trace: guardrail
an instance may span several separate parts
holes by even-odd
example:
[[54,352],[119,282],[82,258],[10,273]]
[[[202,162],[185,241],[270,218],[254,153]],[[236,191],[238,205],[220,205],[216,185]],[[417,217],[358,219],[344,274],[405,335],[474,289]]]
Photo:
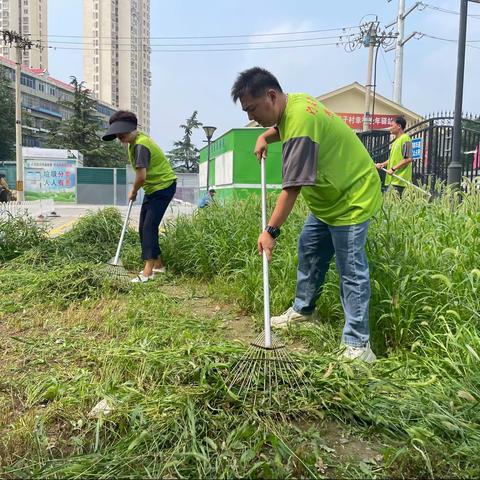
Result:
[[53,199],[42,199],[44,200],[26,201],[21,201],[19,202],[15,201],[0,203],[0,219],[12,217],[25,216],[29,216],[35,219],[40,219],[49,216],[54,213],[55,207]]

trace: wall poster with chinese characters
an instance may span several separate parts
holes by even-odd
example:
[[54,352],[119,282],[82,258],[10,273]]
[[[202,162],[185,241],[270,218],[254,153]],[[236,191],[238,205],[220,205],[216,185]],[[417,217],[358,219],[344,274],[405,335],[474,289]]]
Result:
[[76,202],[76,178],[77,158],[68,159],[62,158],[57,159],[51,158],[47,159],[43,158],[24,158],[25,178],[25,192],[27,200],[33,200],[49,198],[59,202]]

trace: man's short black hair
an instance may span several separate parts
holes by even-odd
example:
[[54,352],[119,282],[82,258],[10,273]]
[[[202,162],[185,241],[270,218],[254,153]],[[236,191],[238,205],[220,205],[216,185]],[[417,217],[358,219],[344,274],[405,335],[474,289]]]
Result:
[[402,130],[405,130],[406,126],[406,121],[404,117],[400,116],[399,116],[395,118],[394,122],[401,126]]
[[269,89],[273,89],[283,93],[283,91],[276,77],[270,72],[265,69],[258,67],[254,67],[241,72],[238,76],[231,90],[231,95],[234,102],[235,102],[242,97],[248,94],[256,98],[262,96]]
[[120,120],[125,121],[132,123],[136,125],[138,124],[138,120],[136,115],[133,112],[125,110],[120,110],[111,115],[109,119],[109,123],[110,125],[115,122]]
[[209,191],[209,193],[216,193],[216,190],[212,188],[210,188]]

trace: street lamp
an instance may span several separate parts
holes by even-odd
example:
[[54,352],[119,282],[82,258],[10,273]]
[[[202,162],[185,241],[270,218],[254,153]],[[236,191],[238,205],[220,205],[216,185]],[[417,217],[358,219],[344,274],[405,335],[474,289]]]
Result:
[[[453,139],[452,156],[451,161],[448,167],[447,179],[447,183],[459,186],[460,184],[463,171],[463,165],[460,160],[462,137],[462,114],[463,94],[464,80],[465,60],[466,40],[467,28],[468,0],[460,0],[460,17],[457,66],[456,83],[455,109],[454,114]],[[480,0],[469,0],[479,4]]]
[[210,150],[211,140],[214,133],[216,129],[216,127],[212,126],[203,126],[203,129],[207,138],[208,147],[207,160],[207,174],[206,191],[207,195],[209,191],[209,181],[210,159]]

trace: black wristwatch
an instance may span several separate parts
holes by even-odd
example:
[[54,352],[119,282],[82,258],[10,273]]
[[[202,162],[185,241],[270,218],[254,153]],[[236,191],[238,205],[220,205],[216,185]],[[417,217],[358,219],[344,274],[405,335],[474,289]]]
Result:
[[265,231],[269,233],[272,237],[274,239],[276,239],[280,234],[281,233],[280,228],[269,226],[271,225],[267,225],[265,229]]

